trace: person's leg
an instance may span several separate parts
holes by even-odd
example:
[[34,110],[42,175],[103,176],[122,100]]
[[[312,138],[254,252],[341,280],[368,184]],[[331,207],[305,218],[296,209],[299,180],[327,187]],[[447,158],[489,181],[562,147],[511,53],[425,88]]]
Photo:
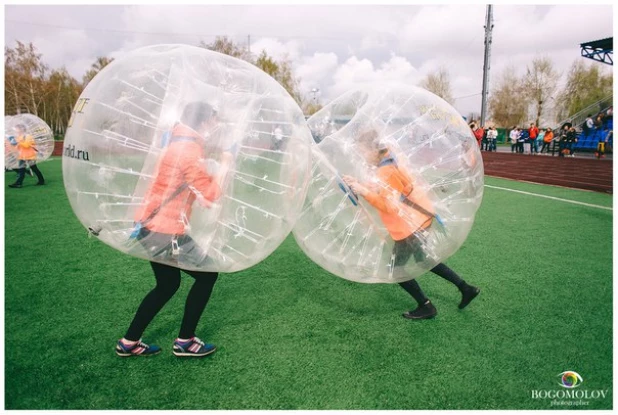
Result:
[[210,297],[218,276],[217,272],[206,272],[183,270],[193,277],[195,281],[188,295],[185,306],[185,310],[179,334],[173,345],[173,354],[179,357],[202,357],[214,353],[217,348],[212,344],[206,344],[194,335],[196,328]]
[[43,185],[45,182],[44,178],[41,172],[36,164],[34,164],[30,166],[30,168],[34,173],[37,177],[38,181],[37,185]]
[[187,297],[184,314],[178,338],[183,339],[189,339],[195,336],[195,330],[212,293],[213,289],[218,277],[218,273],[214,272],[206,272],[183,270],[193,277],[195,281]]
[[23,183],[25,176],[26,172],[26,168],[25,167],[21,167],[17,170],[18,176],[14,185],[17,186],[21,187]]
[[16,182],[8,186],[11,187],[22,187],[26,172],[26,165],[24,161],[20,160],[19,163],[18,167],[15,171],[17,172],[17,177]]
[[[399,279],[406,274],[404,266],[413,255],[416,262],[421,262],[426,258],[422,250],[421,241],[415,233],[403,240],[395,241],[393,252],[394,276]],[[411,279],[398,284],[402,288],[416,300],[418,307],[414,310],[403,313],[402,316],[409,319],[428,319],[434,317],[438,312],[422,290],[416,279]]]
[[458,288],[462,295],[462,299],[459,305],[460,310],[464,308],[480,293],[480,289],[469,284],[458,275],[458,274],[443,263],[440,263],[430,270],[430,271],[455,285]]
[[128,329],[124,338],[129,341],[138,341],[147,327],[156,315],[173,296],[180,286],[180,269],[168,265],[151,262],[151,266],[154,272],[156,283],[155,288],[150,291],[143,300],[138,309],[135,316]]

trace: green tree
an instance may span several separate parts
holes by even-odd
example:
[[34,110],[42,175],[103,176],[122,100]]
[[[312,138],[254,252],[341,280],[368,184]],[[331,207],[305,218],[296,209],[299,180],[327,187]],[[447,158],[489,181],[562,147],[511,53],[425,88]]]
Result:
[[612,94],[613,88],[613,75],[611,71],[603,71],[598,63],[587,65],[580,59],[576,59],[573,63],[568,74],[566,84],[558,96],[557,100],[560,106],[561,112],[561,118],[566,118],[603,99]]

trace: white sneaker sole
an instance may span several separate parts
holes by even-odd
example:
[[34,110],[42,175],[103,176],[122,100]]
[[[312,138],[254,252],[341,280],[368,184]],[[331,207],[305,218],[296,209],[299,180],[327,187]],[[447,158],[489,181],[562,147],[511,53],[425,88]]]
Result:
[[209,355],[213,353],[218,349],[216,347],[207,352],[203,353],[181,352],[173,351],[173,354],[178,357],[203,357]]

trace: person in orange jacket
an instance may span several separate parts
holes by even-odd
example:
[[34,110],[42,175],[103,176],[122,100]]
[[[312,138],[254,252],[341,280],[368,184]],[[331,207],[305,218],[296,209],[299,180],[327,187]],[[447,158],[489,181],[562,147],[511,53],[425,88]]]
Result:
[[[222,195],[222,184],[232,164],[233,156],[230,152],[222,152],[220,168],[216,176],[209,174],[201,162],[205,158],[204,149],[208,144],[206,138],[216,127],[218,122],[216,112],[208,103],[194,102],[185,106],[179,123],[175,125],[171,132],[168,145],[163,152],[153,180],[144,197],[144,202],[136,214],[136,226],[132,236],[139,241],[154,260],[176,261],[180,255],[202,258],[203,262],[208,260],[207,256],[186,232],[186,225],[191,216],[192,206],[195,201],[208,208]],[[117,342],[116,353],[122,357],[155,355],[161,351],[160,347],[144,343],[140,338],[148,325],[180,287],[181,268],[150,261],[157,285],[147,294],[140,305],[124,337]],[[209,299],[218,276],[217,272],[202,272],[182,269],[186,273],[193,277],[195,281],[188,295],[179,334],[173,344],[173,354],[180,357],[202,357],[215,352],[216,346],[205,343],[195,336],[195,330]]]
[[554,138],[554,136],[553,132],[551,128],[547,128],[545,134],[543,138],[543,144],[540,153],[542,154],[545,149],[547,149],[548,154],[550,150],[550,146]]
[[[416,262],[422,262],[426,257],[423,247],[424,234],[428,232],[436,217],[431,201],[421,188],[414,186],[413,178],[399,166],[385,145],[381,143],[375,130],[371,130],[360,137],[362,151],[368,163],[378,166],[377,177],[382,186],[374,186],[362,184],[349,175],[342,178],[353,191],[361,196],[378,211],[381,219],[395,243],[393,248],[394,264],[394,273],[398,276],[404,275],[404,265],[413,257]],[[421,289],[415,278],[398,284],[417,301],[418,306],[415,310],[404,313],[403,317],[410,319],[432,319],[437,313],[436,308]],[[457,286],[463,296],[458,308],[463,309],[479,294],[480,289],[467,283],[444,263],[439,263],[430,271]],[[397,194],[401,196],[394,199],[392,195]]]
[[23,124],[16,124],[15,129],[16,136],[9,138],[10,142],[17,148],[17,157],[19,161],[19,167],[17,171],[18,175],[16,182],[8,186],[11,188],[22,188],[27,168],[30,168],[31,171],[36,174],[38,180],[37,185],[44,185],[45,183],[44,177],[36,164],[37,154],[36,144],[34,138],[26,132],[26,126]]

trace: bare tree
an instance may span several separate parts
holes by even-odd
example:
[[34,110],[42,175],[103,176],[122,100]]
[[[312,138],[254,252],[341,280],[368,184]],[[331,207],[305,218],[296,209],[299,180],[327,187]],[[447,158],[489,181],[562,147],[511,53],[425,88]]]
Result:
[[581,59],[575,59],[568,74],[566,84],[558,96],[558,101],[560,105],[561,114],[561,118],[566,118],[580,111],[594,103],[602,100],[612,94],[613,88],[613,73],[610,71],[602,71],[600,65],[594,63],[590,65],[586,65]]
[[515,68],[512,66],[506,68],[498,77],[489,99],[489,114],[495,125],[508,128],[515,125],[520,125],[525,122],[528,115],[528,111],[529,102],[524,89],[523,80],[517,76]]
[[544,110],[547,106],[547,100],[553,95],[556,90],[558,80],[560,75],[553,67],[552,61],[547,57],[536,57],[528,67],[523,82],[524,90],[527,97],[532,100],[536,111],[536,125],[539,125],[540,120]]
[[242,59],[246,61],[252,62],[252,57],[250,53],[247,48],[242,47],[226,36],[221,37],[217,36],[214,42],[207,44],[204,42],[202,40],[198,46],[221,53],[237,58]]
[[435,94],[439,96],[452,105],[453,99],[452,92],[450,82],[450,76],[448,72],[444,67],[440,67],[437,72],[430,73],[421,81],[420,86]]
[[83,86],[85,87],[100,71],[114,60],[113,58],[104,57],[99,55],[91,66],[91,69],[87,71],[83,78]]
[[247,49],[241,46],[225,36],[223,37],[217,37],[213,43],[207,44],[202,41],[198,46],[211,50],[244,60],[253,64],[265,72],[279,82],[301,107],[305,101],[299,90],[299,79],[294,76],[291,63],[286,57],[278,61],[271,57],[263,50],[255,60]]
[[8,105],[12,105],[11,112],[19,113],[23,111],[37,115],[42,108],[42,103],[46,97],[44,85],[46,74],[48,67],[41,60],[41,56],[32,43],[27,44],[17,41],[17,45],[15,48],[5,47],[5,112]]

